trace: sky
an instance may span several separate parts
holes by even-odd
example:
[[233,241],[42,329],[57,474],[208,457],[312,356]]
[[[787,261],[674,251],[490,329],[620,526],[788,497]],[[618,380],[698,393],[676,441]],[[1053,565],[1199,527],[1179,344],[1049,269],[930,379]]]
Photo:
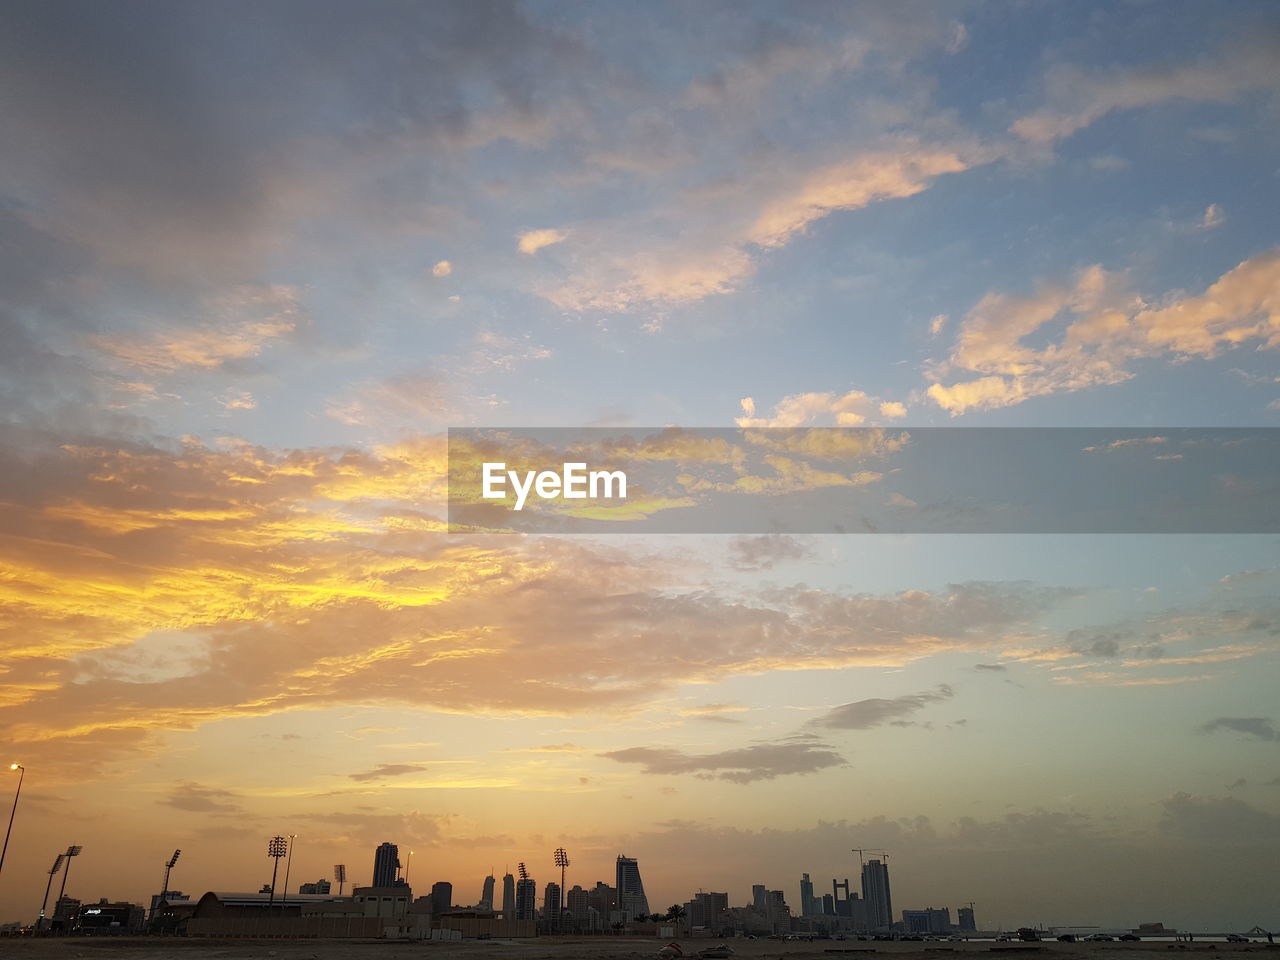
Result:
[[979,925],[1163,923],[1205,931],[1280,926],[1273,894],[1280,843],[1280,538],[1273,534],[450,534],[445,515],[448,428],[1083,427],[1280,427],[1280,23],[1273,3],[640,3],[14,2],[0,13],[0,740],[26,775],[0,883],[0,921],[33,921],[54,855],[82,843],[66,889],[82,899],[148,899],[176,847],[175,890],[255,890],[270,878],[267,839],[296,833],[291,884],[331,876],[335,862],[368,883],[378,842],[413,850],[411,885],[451,880],[460,905],[476,901],[484,875],[526,863],[541,884],[564,845],[572,884],[609,879],[618,853],[638,858],[654,910],[710,889],[745,904],[754,882],[798,896],[799,877],[857,877],[856,847],[888,850],[896,909],[975,903]]

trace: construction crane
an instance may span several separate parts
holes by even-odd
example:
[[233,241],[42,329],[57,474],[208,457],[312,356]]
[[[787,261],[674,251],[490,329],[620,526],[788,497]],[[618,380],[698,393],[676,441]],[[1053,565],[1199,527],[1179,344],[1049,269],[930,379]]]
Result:
[[860,867],[865,866],[865,854],[878,854],[887,862],[888,856],[887,851],[883,849],[853,848],[851,852],[859,853]]
[[519,878],[522,880],[528,880],[529,876],[524,862],[519,862],[517,867]]

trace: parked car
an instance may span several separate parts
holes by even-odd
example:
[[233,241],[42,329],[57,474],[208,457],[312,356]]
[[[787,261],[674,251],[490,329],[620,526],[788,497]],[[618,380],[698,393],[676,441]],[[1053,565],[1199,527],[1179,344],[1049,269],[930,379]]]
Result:
[[1251,942],[1249,938],[1243,935],[1232,933],[1233,934],[1228,934],[1226,938],[1227,942],[1240,943],[1246,943]]
[[1121,941],[1130,942],[1140,942],[1141,937],[1132,933],[1126,933],[1117,938]]
[[1072,943],[1077,942],[1077,938],[1075,934],[1069,933],[1065,933],[1055,937],[1059,942]]

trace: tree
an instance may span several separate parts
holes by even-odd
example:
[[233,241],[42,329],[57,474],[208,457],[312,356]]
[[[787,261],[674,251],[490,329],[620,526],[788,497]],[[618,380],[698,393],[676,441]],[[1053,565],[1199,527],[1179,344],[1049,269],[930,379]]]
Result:
[[681,904],[674,904],[669,907],[666,915],[664,919],[678,923],[686,917],[687,913],[686,909]]

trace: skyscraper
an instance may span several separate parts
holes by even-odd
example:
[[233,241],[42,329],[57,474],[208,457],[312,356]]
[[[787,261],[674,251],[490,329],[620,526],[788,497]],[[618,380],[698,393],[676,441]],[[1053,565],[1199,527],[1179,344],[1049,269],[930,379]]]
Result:
[[376,848],[373,869],[372,887],[388,887],[395,886],[398,878],[401,864],[398,857],[398,848],[396,844],[389,842],[384,842]]
[[445,881],[433,883],[431,890],[431,906],[433,915],[439,916],[452,910],[452,883]]
[[649,905],[644,890],[636,859],[619,855],[616,862],[616,885],[619,907],[628,920],[649,915]]
[[495,878],[490,874],[485,879],[483,884],[482,895],[477,906],[479,910],[488,911],[493,909],[495,884]]
[[810,916],[821,912],[814,895],[812,882],[808,873],[803,873],[800,883],[800,898],[801,912],[803,916]]
[[503,887],[502,914],[504,919],[510,920],[515,918],[515,909],[516,905],[515,890],[515,881],[513,875],[508,871],[503,878]]
[[590,932],[593,928],[592,924],[591,893],[576,884],[565,893],[566,908],[572,916],[574,928],[581,932]]
[[752,904],[755,910],[763,913],[766,909],[766,887],[762,884],[754,884],[752,887]]
[[561,913],[561,886],[555,881],[547,883],[544,889],[544,922],[547,932],[554,932],[559,929]]
[[866,903],[868,928],[875,930],[891,928],[893,921],[890,887],[887,864],[878,859],[870,859],[862,867],[862,884],[863,898]]
[[977,928],[975,918],[973,907],[960,907],[958,910],[958,926],[961,931],[975,932]]
[[536,920],[536,882],[533,878],[522,877],[515,885],[515,920]]

